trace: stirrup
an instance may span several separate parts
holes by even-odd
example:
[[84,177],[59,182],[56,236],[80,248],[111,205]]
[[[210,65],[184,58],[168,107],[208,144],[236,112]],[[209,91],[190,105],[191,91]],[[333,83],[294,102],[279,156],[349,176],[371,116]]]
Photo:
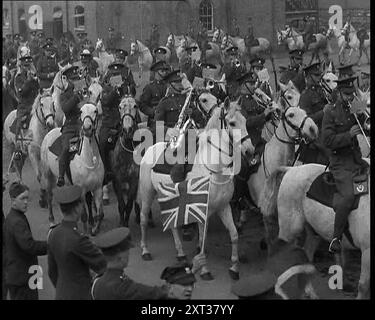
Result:
[[339,253],[341,250],[341,242],[339,238],[338,237],[334,237],[336,238],[333,238],[331,242],[330,241],[329,249],[328,249],[330,253]]

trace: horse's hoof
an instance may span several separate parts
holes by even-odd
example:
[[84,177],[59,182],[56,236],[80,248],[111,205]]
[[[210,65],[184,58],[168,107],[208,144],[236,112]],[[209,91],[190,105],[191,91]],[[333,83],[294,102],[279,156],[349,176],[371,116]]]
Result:
[[229,272],[229,274],[232,280],[239,280],[239,272],[236,272],[230,269],[228,270]]
[[44,209],[47,209],[48,208],[48,204],[47,201],[40,199],[39,202],[40,207]]
[[208,272],[200,275],[201,279],[205,281],[209,281],[214,280],[214,278],[210,272]]
[[186,255],[182,255],[184,256],[177,256],[176,258],[178,262],[187,262],[187,259]]
[[109,199],[103,199],[103,205],[106,206],[110,204],[110,203]]
[[148,224],[149,227],[151,228],[155,228],[155,223],[153,221],[149,221]]
[[260,249],[264,251],[267,250],[268,246],[266,240],[263,238],[260,242],[259,247],[260,245]]
[[146,253],[142,255],[142,259],[145,261],[151,261],[152,259],[152,257],[150,253]]

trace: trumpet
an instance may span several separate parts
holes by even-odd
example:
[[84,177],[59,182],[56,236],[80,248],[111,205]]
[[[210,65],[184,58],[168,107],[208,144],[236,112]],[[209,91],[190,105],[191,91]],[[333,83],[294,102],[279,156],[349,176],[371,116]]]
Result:
[[331,97],[333,91],[329,86],[324,79],[321,79],[319,83],[320,87],[321,87],[326,99],[330,104],[333,103],[332,95]]
[[[266,94],[260,89],[258,88],[254,90],[253,98],[258,104],[260,106],[265,109],[266,109],[273,104],[273,100]],[[276,109],[276,110],[274,113],[274,115],[277,120],[280,118],[280,114],[281,110],[280,109]]]
[[[370,143],[364,131],[364,129],[366,130],[370,130],[370,114],[368,110],[366,110],[365,113],[366,118],[364,123],[363,126],[363,128],[360,122],[356,113],[353,113],[354,116],[357,123],[366,142],[369,148],[370,148]],[[349,107],[352,108],[352,104],[348,101]]]
[[220,81],[212,79],[207,79],[206,89],[209,89],[210,90],[214,88],[215,84],[222,84],[226,85],[226,81]]

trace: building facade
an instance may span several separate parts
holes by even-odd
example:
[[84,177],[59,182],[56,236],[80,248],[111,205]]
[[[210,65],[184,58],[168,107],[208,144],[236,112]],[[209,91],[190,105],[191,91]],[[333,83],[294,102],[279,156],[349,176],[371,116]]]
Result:
[[186,33],[191,26],[197,32],[199,20],[203,23],[211,33],[216,26],[227,31],[233,30],[232,21],[235,17],[243,38],[246,34],[249,17],[252,22],[255,36],[268,38],[272,43],[276,43],[276,30],[292,22],[297,22],[307,15],[315,20],[317,30],[320,25],[328,25],[329,15],[328,11],[331,4],[341,5],[343,9],[344,19],[351,14],[353,23],[368,23],[370,18],[370,0],[235,0],[181,0],[177,1],[3,1],[3,35],[10,33],[19,33],[27,37],[31,24],[33,29],[43,29],[47,35],[57,39],[67,30],[74,34],[81,30],[87,32],[89,39],[95,41],[99,38],[106,38],[108,27],[113,27],[122,37],[122,47],[128,48],[131,40],[137,39],[144,41],[150,38],[151,26],[156,23],[159,27],[160,39],[163,44],[169,33],[180,34]]

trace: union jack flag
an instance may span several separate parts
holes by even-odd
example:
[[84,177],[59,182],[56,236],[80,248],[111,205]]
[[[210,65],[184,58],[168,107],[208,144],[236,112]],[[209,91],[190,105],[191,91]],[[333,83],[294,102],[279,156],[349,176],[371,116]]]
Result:
[[161,218],[163,225],[163,232],[169,228],[174,228],[194,222],[205,223],[207,215],[210,180],[210,176],[204,176],[190,179],[176,184],[170,183],[165,184],[161,183],[159,184],[158,197],[158,201],[160,205],[161,213]]

